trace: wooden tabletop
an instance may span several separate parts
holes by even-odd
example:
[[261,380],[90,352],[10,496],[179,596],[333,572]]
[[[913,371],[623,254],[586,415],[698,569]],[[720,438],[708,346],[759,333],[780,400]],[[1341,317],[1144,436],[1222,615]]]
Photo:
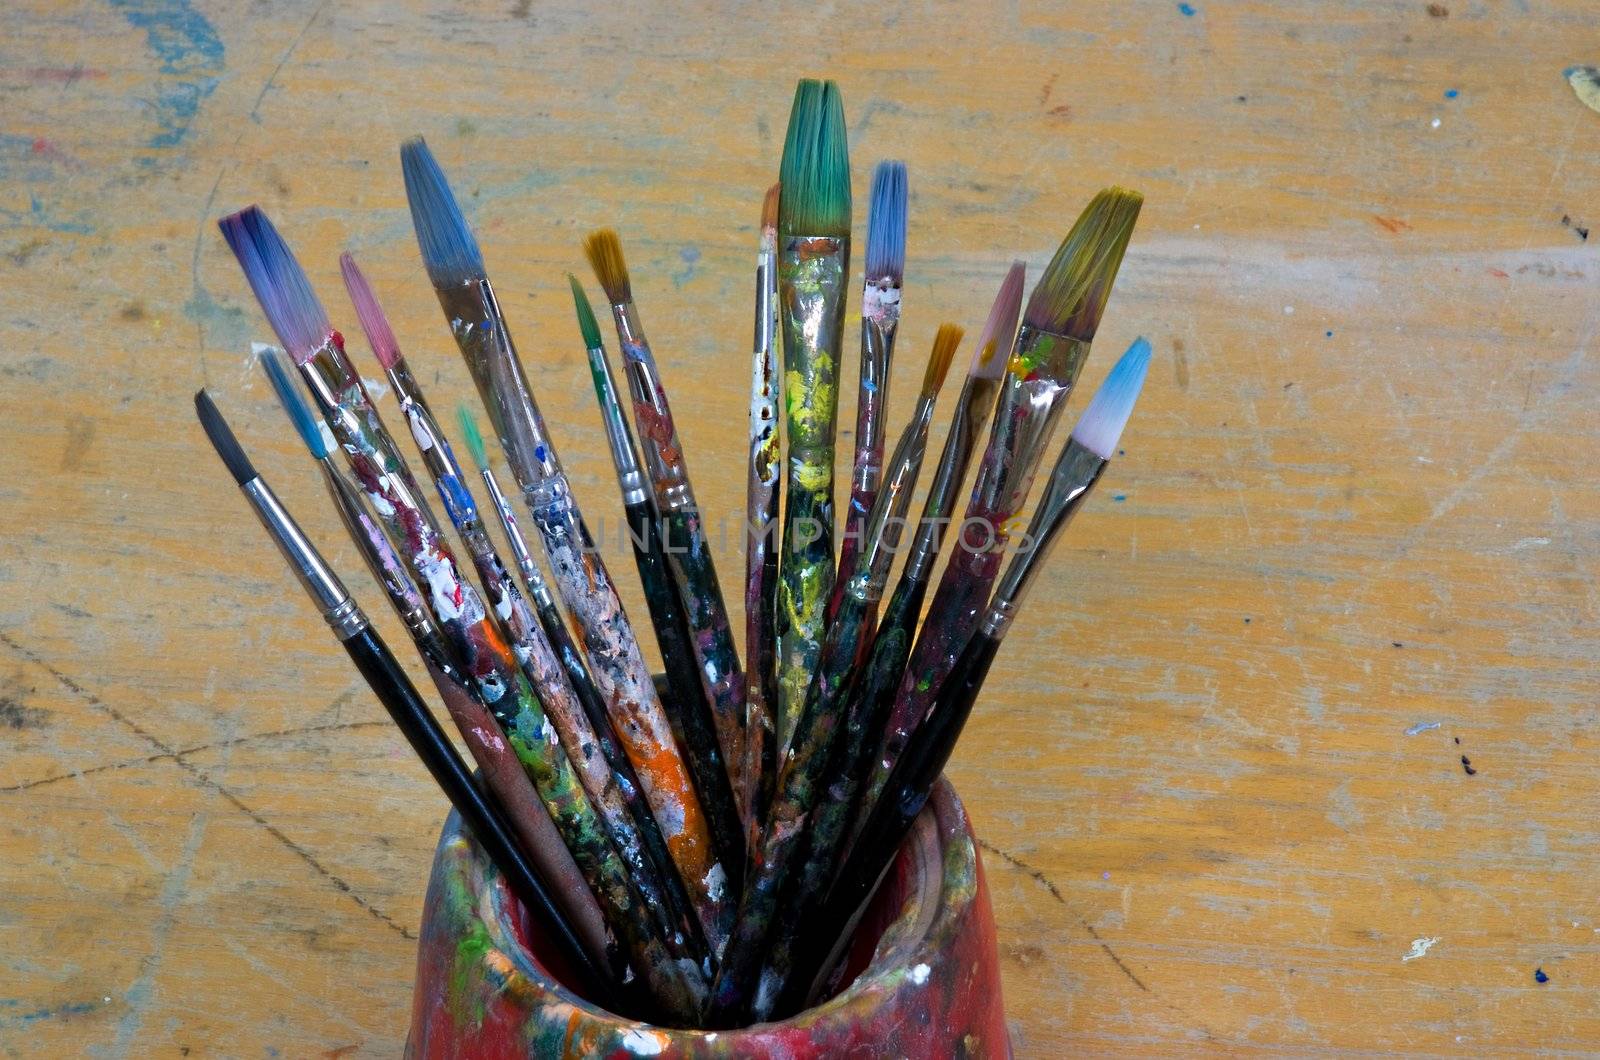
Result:
[[905,158],[913,187],[905,315],[892,408],[901,418],[939,322],[976,326],[1013,255],[1037,272],[1092,192],[1113,181],[1142,189],[1148,201],[1083,382],[1091,387],[1135,335],[1151,337],[1157,360],[1119,455],[1009,640],[950,771],[983,837],[1016,1053],[1467,1051],[1600,1048],[1597,779],[1600,313],[1600,120],[1562,80],[1563,67],[1596,60],[1592,4],[1555,2],[817,5],[782,21],[769,6],[704,4],[654,15],[568,2],[17,0],[0,17],[0,1054],[395,1056],[406,1032],[419,912],[444,802],[285,572],[193,422],[190,393],[208,385],[263,469],[370,606],[383,611],[248,353],[269,332],[213,224],[222,213],[259,201],[296,247],[339,325],[355,330],[336,280],[339,250],[360,254],[436,404],[470,393],[417,257],[397,162],[398,142],[423,133],[462,192],[546,412],[636,616],[644,613],[617,530],[616,498],[562,273],[581,270],[580,236],[603,223],[619,228],[708,512],[727,520],[722,567],[737,582],[752,261],[761,193],[774,178],[795,77],[834,76],[846,97],[860,227],[872,161]]

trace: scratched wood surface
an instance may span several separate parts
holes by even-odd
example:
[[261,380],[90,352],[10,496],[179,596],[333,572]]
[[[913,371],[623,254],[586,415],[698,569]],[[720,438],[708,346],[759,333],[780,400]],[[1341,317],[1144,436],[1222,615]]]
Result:
[[1086,384],[1137,334],[1151,336],[1158,358],[1120,456],[1014,633],[951,770],[984,840],[1018,1054],[1520,1050],[1600,1047],[1596,828],[1600,367],[1596,360],[1600,117],[1574,99],[1559,71],[1597,57],[1591,5],[1568,1],[1321,4],[823,5],[816,48],[798,57],[766,7],[710,5],[633,17],[574,3],[297,0],[12,0],[0,17],[0,1054],[394,1056],[406,1031],[418,914],[443,803],[291,582],[194,427],[188,396],[208,384],[263,468],[378,615],[382,610],[246,353],[267,331],[213,224],[219,214],[259,200],[293,241],[341,326],[354,324],[337,287],[336,252],[357,250],[438,402],[470,392],[417,261],[395,155],[403,136],[425,133],[462,193],[584,503],[624,576],[615,498],[561,271],[580,268],[579,237],[601,223],[620,228],[707,509],[731,528],[722,569],[736,579],[752,247],[761,191],[774,178],[794,76],[835,75],[847,99],[860,224],[871,161],[905,157],[913,178],[907,309],[893,407],[903,414],[937,323],[976,325],[1013,254],[1039,268],[1092,191],[1115,180],[1149,197]]

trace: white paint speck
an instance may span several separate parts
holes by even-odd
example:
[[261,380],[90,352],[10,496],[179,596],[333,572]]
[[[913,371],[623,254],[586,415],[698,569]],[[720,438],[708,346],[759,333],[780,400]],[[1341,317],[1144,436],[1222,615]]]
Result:
[[1435,462],[1431,459],[1420,455],[1415,458],[1418,463],[1431,465]]
[[705,875],[704,882],[708,896],[714,901],[720,899],[724,893],[726,885],[726,875],[720,863],[714,863]]
[[925,963],[919,963],[910,970],[909,977],[912,982],[917,985],[922,985],[928,980],[931,970],[929,965]]
[[1551,542],[1551,539],[1546,537],[1523,537],[1510,546],[1510,551],[1519,551],[1531,548],[1548,546]]
[[654,1032],[646,1030],[636,1029],[628,1032],[622,1039],[622,1045],[640,1056],[651,1056],[660,1055],[664,1049],[664,1044],[661,1038]]
[[1441,126],[1441,119],[1435,116],[1430,123],[1430,127],[1437,129]]
[[362,377],[362,383],[368,394],[369,398],[375,402],[390,393],[390,387],[386,382],[374,380]]
[[1410,952],[1401,958],[1402,962],[1408,962],[1425,956],[1432,947],[1442,940],[1438,937],[1423,937],[1412,940]]
[[1410,736],[1415,736],[1423,732],[1440,728],[1442,723],[1438,721],[1432,721],[1430,722],[1420,722],[1408,727],[1405,731],[1405,735]]
[[1295,311],[1294,307],[1291,305],[1286,305],[1282,308],[1285,315],[1293,315]]

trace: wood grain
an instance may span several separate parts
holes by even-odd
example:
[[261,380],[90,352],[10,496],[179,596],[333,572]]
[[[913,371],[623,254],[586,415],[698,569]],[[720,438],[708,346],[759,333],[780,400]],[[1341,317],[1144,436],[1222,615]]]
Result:
[[0,1054],[394,1056],[405,1034],[420,898],[443,803],[288,579],[191,422],[189,394],[209,385],[266,472],[376,612],[377,599],[246,353],[267,331],[213,224],[217,215],[258,200],[279,223],[347,331],[335,256],[357,250],[437,405],[471,392],[418,264],[395,154],[403,136],[424,133],[461,191],[586,510],[642,620],[562,271],[581,270],[580,236],[601,223],[619,228],[707,511],[727,514],[722,569],[737,571],[751,271],[761,193],[774,177],[794,77],[825,73],[841,80],[852,132],[859,227],[874,159],[907,159],[913,199],[895,416],[908,410],[926,346],[943,319],[976,328],[1012,255],[1038,269],[1093,190],[1115,181],[1142,188],[1149,200],[1084,383],[1091,387],[1135,334],[1149,335],[1159,357],[1119,458],[1011,638],[951,771],[985,841],[1018,1054],[1588,1050],[1600,1041],[1594,876],[1600,513],[1596,250],[1578,231],[1600,224],[1600,117],[1575,100],[1561,69],[1592,60],[1592,8],[1572,0],[1510,4],[1167,3],[831,5],[794,12],[707,3],[649,13],[566,2],[16,0],[0,19],[0,765]]

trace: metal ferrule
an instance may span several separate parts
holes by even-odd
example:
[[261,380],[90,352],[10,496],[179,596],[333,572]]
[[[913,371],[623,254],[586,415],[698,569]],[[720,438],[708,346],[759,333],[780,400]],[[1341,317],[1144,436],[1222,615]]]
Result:
[[508,499],[503,492],[491,468],[484,468],[481,472],[481,477],[490,496],[515,559],[524,578],[530,597],[539,608],[553,604],[555,600],[534,558]]
[[[482,524],[462,471],[445,437],[427,406],[416,392],[412,392],[401,399],[400,406],[430,477],[433,481],[450,521],[461,533],[466,534],[481,528]],[[392,371],[389,379],[394,380],[396,375]],[[396,394],[400,394],[400,387],[396,384]]]
[[658,369],[633,302],[611,305],[623,356],[624,369],[642,436],[642,447],[658,506],[662,512],[692,509],[695,503],[671,411],[659,378]]
[[904,569],[904,576],[914,581],[926,580],[938,553],[944,531],[983,429],[992,410],[999,380],[969,374],[958,398],[940,460],[929,488],[916,536]]
[[381,528],[365,509],[358,490],[328,457],[318,462],[330,496],[341,519],[373,577],[381,585],[409,632],[417,637],[433,627],[433,622],[419,592]]
[[783,323],[791,473],[802,488],[815,491],[831,491],[839,372],[840,337],[849,254],[849,241],[834,237],[794,235],[784,240],[779,259],[780,296],[788,304]]
[[[1007,518],[1021,509],[1034,470],[1090,349],[1088,342],[1039,330],[1024,324],[1019,332],[1003,383],[986,454],[974,488],[970,511],[982,515],[1002,512]],[[1005,454],[1005,460],[989,459],[993,454]]]
[[436,288],[436,293],[499,441],[521,489],[530,496],[565,492],[565,482],[557,482],[549,491],[540,489],[546,479],[561,477],[561,468],[544,421],[534,399],[488,279],[475,279],[460,285]]
[[336,636],[342,641],[358,634],[368,627],[368,621],[331,568],[326,563],[263,479],[258,476],[241,485],[241,489],[306,592],[311,598]]
[[[852,489],[876,491],[882,476],[881,454],[884,441],[883,428],[889,378],[889,368],[899,321],[898,287],[893,288],[893,304],[883,304],[884,288],[869,282],[864,289],[859,384],[861,393],[856,420],[856,459],[852,479]],[[878,308],[869,315],[874,303],[879,303]]]
[[776,256],[772,251],[764,249],[758,256],[756,275],[755,313],[754,328],[754,352],[773,351],[775,347],[778,316],[776,293]]
[[877,494],[864,526],[864,541],[847,591],[855,592],[854,580],[862,571],[867,573],[864,599],[871,603],[881,597],[905,524],[905,517],[925,455],[927,438],[935,403],[935,396],[923,395],[888,464],[889,474]]
[[981,628],[985,634],[997,640],[1005,635],[1055,543],[1098,481],[1108,462],[1073,438],[1068,441],[1056,463],[1024,537],[1000,579]]
[[587,350],[591,369],[599,396],[600,409],[607,439],[625,506],[641,503],[648,498],[648,489],[643,476],[631,428],[621,406],[609,360],[602,346]]

